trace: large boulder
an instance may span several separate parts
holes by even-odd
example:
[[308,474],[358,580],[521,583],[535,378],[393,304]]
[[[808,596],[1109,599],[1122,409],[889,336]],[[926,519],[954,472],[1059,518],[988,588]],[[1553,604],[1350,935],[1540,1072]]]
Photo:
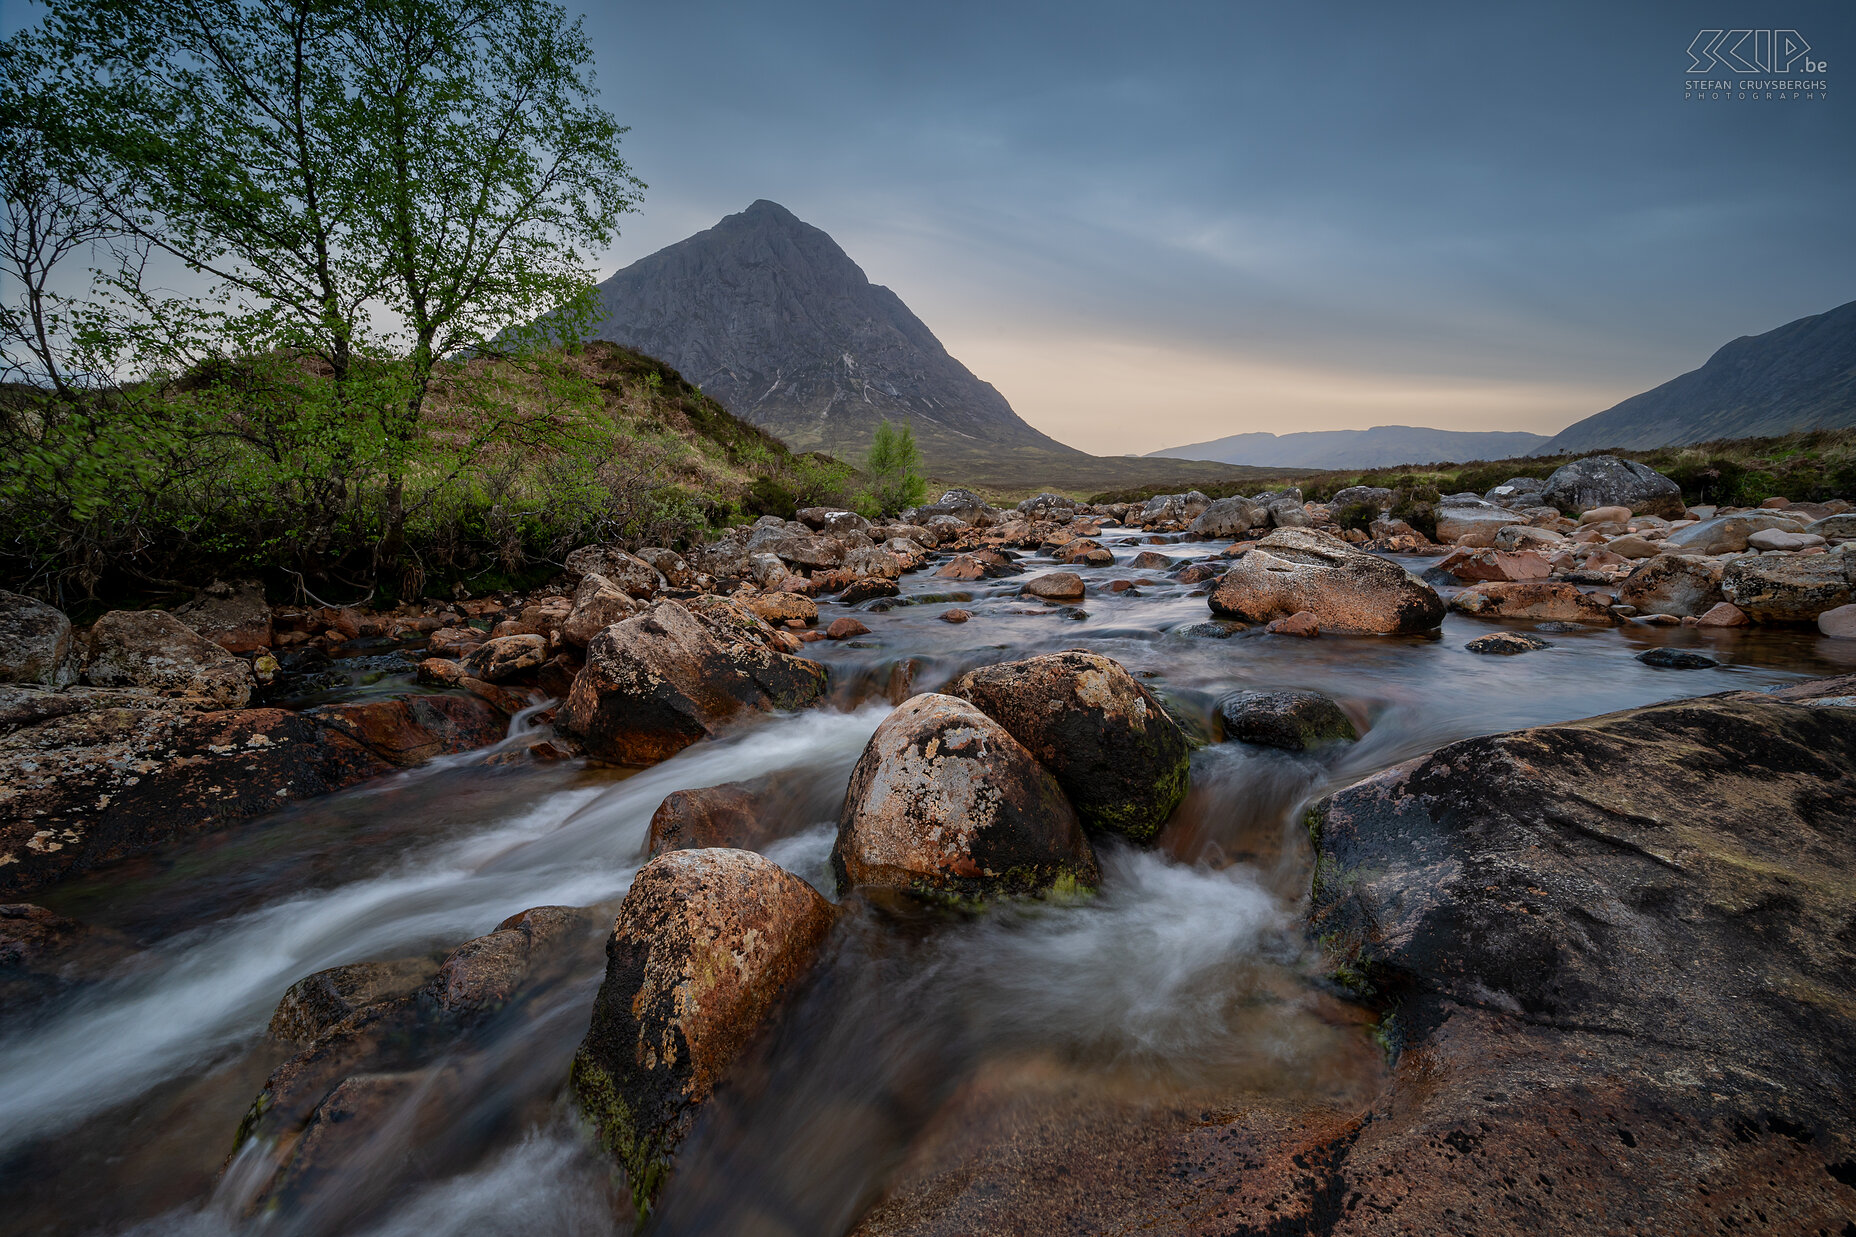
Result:
[[1711,557],[1668,553],[1644,560],[1617,589],[1618,603],[1631,606],[1642,614],[1663,614],[1681,617],[1702,615],[1725,598],[1722,591],[1723,563]]
[[831,861],[841,887],[892,887],[931,897],[967,898],[1094,886],[1099,877],[1095,856],[1073,808],[1055,778],[1007,730],[968,701],[927,692],[905,701],[877,728],[854,769],[843,806]]
[[1314,613],[1322,631],[1342,633],[1409,634],[1433,629],[1441,623],[1446,607],[1436,591],[1391,561],[1356,549],[1335,536],[1308,529],[1277,529],[1241,557],[1219,581],[1208,599],[1213,613],[1259,623],[1305,611]]
[[1213,501],[1192,521],[1187,530],[1188,535],[1197,539],[1235,539],[1243,536],[1253,529],[1267,526],[1270,522],[1270,510],[1261,503],[1245,496],[1232,496]]
[[562,639],[574,648],[583,649],[604,629],[637,613],[641,604],[604,576],[596,572],[589,572],[580,579],[573,597],[572,607],[560,630]]
[[1383,487],[1356,485],[1338,490],[1328,501],[1328,505],[1336,511],[1346,507],[1366,505],[1379,512],[1386,512],[1396,505],[1396,496],[1393,490]]
[[1436,539],[1442,543],[1451,543],[1471,534],[1487,534],[1491,539],[1504,528],[1518,522],[1516,513],[1506,508],[1479,502],[1463,502],[1439,506],[1436,510]]
[[564,572],[577,582],[590,574],[601,576],[628,595],[640,601],[648,600],[655,595],[662,583],[659,572],[649,564],[618,547],[610,545],[590,545],[573,550],[563,562]]
[[1821,536],[1834,543],[1856,539],[1856,512],[1844,512],[1826,516],[1806,526],[1803,531]]
[[492,683],[499,683],[539,668],[548,658],[548,640],[537,633],[494,637],[463,657],[460,664],[465,675]]
[[1458,612],[1486,618],[1579,622],[1600,625],[1611,625],[1616,621],[1608,606],[1597,598],[1583,592],[1574,584],[1562,581],[1480,582],[1452,598],[1450,607]]
[[1687,512],[1678,483],[1639,462],[1601,454],[1563,465],[1550,475],[1542,492],[1547,503],[1572,516],[1600,507],[1613,506],[1627,507],[1632,514],[1652,514],[1680,520]]
[[1323,1232],[1557,1232],[1841,1232],[1850,1211],[1856,1101],[1856,940],[1850,933],[1856,851],[1856,708],[1810,706],[1849,698],[1855,679],[1674,702],[1576,723],[1460,741],[1331,796],[1311,814],[1317,849],[1312,925],[1339,976],[1383,1013],[1382,1035],[1396,1054],[1390,1092],[1334,1159],[1335,1196],[1360,1199]]
[[78,668],[70,620],[59,610],[36,599],[0,589],[0,682],[63,685],[75,680]]
[[743,713],[802,708],[815,702],[823,692],[826,674],[822,665],[778,651],[773,630],[753,614],[723,598],[694,599],[688,608],[674,601],[659,601],[643,613],[604,629],[587,645],[586,663],[560,712],[559,725],[583,741],[590,756],[616,764],[652,764],[711,734]]
[[953,489],[944,492],[936,502],[915,509],[913,517],[915,522],[935,527],[934,520],[943,517],[950,517],[965,524],[979,524],[987,511],[987,503],[971,490]]
[[273,617],[262,584],[254,579],[234,582],[215,581],[192,600],[176,608],[174,616],[198,634],[234,654],[251,653],[271,647],[273,640]]
[[733,1063],[808,972],[833,923],[834,911],[810,886],[760,855],[738,849],[673,850],[655,858],[637,874],[621,906],[607,946],[607,966],[588,1031],[574,1059],[571,1076],[578,1101],[597,1127],[601,1143],[623,1170],[641,1219],[670,1171],[674,1154],[704,1104]]
[[955,680],[945,691],[965,699],[1001,725],[1054,775],[1085,827],[1116,833],[1141,842],[1154,836],[1186,794],[1190,748],[1186,736],[1157,699],[1114,660],[1090,652],[1074,650],[974,669]]
[[1856,602],[1856,555],[1845,553],[1804,555],[1773,554],[1744,557],[1729,563],[1722,575],[1723,595],[1756,622],[1814,622],[1823,611]]
[[224,707],[238,708],[248,703],[255,682],[248,664],[196,633],[166,611],[111,611],[100,618],[89,633],[84,670],[85,681],[97,686],[146,687],[174,695],[196,697]]
[[1240,691],[1219,701],[1218,711],[1225,739],[1299,752],[1340,742],[1353,742],[1360,737],[1352,721],[1334,700],[1320,693],[1301,690]]

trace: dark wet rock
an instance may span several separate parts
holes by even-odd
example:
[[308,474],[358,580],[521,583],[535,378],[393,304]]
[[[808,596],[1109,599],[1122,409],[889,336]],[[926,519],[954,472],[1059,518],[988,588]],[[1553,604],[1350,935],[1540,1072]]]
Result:
[[938,578],[942,578],[967,581],[985,578],[989,573],[989,568],[973,556],[968,554],[960,554],[951,558],[933,573]]
[[1174,573],[1174,578],[1182,584],[1194,585],[1217,579],[1224,573],[1225,569],[1222,564],[1210,562],[1200,562],[1187,565]]
[[845,640],[868,634],[870,629],[858,619],[850,616],[841,616],[830,623],[826,632],[827,638],[833,640]]
[[826,673],[817,663],[777,651],[773,630],[752,613],[720,597],[692,599],[689,606],[662,600],[641,614],[605,629],[588,644],[586,662],[560,712],[560,726],[583,742],[589,755],[614,764],[652,764],[711,734],[743,713],[800,708],[815,703],[823,691]]
[[[412,767],[441,755],[474,750],[497,742],[506,736],[508,711],[481,697],[444,694],[349,702],[319,706],[304,713],[306,718],[345,735],[396,767]],[[469,689],[468,677],[459,684]]]
[[0,904],[0,1029],[71,989],[99,980],[137,953],[134,943],[120,933],[88,925],[32,903]]
[[1182,624],[1171,628],[1169,634],[1194,638],[1226,639],[1242,629],[1241,625],[1213,620]]
[[1717,559],[1700,555],[1662,553],[1644,560],[1618,587],[1618,603],[1635,607],[1639,613],[1684,616],[1699,616],[1724,599],[1722,590],[1723,564]]
[[[386,1144],[420,1149],[411,1177],[465,1163],[516,1131],[466,1116],[472,1095],[514,1081],[495,1074],[494,1055],[472,1051],[538,1017],[544,1017],[597,956],[605,917],[584,907],[538,907],[510,917],[490,933],[460,945],[413,991],[365,1003],[318,1033],[308,1046],[273,1071],[238,1130],[235,1145],[256,1141],[257,1161],[242,1166],[241,1183],[246,1211],[275,1211],[317,1221],[329,1231],[352,1231],[353,1220],[391,1199],[381,1191],[404,1186],[405,1175],[376,1176],[368,1171]],[[560,1076],[569,1066],[565,1049],[536,1046],[507,1069]]]
[[89,632],[84,667],[84,680],[99,687],[147,687],[175,695],[194,697],[225,707],[238,708],[249,702],[254,683],[249,665],[185,626],[172,615],[162,611],[142,611],[112,611],[101,617]]
[[583,649],[604,629],[639,612],[640,604],[621,588],[599,573],[589,572],[582,577],[576,588],[571,609],[561,628],[562,639],[574,648]]
[[188,603],[176,608],[174,616],[193,631],[234,654],[250,653],[271,647],[274,638],[273,617],[262,583],[253,579],[233,582],[215,581]]
[[854,770],[843,806],[832,862],[841,887],[880,886],[907,890],[924,896],[966,898],[1093,886],[1099,878],[1095,857],[1073,808],[1054,777],[1007,730],[967,701],[929,692],[905,701],[876,729]]
[[306,1045],[363,1008],[412,994],[436,975],[440,960],[435,957],[418,956],[382,962],[361,962],[329,968],[297,981],[288,988],[274,1011],[267,1030],[278,1039]]
[[1561,466],[1551,474],[1541,492],[1547,503],[1572,516],[1600,507],[1623,506],[1634,514],[1660,515],[1670,519],[1681,519],[1687,512],[1678,483],[1637,461],[1603,455],[1589,457]]
[[1471,653],[1490,655],[1511,655],[1540,650],[1552,647],[1550,642],[1529,634],[1517,632],[1498,632],[1472,639],[1464,647]]
[[1314,612],[1322,630],[1343,633],[1409,634],[1435,628],[1442,620],[1445,605],[1434,590],[1392,562],[1358,550],[1338,538],[1310,529],[1277,529],[1236,561],[1210,594],[1212,613],[1259,623],[1305,611]]
[[1049,601],[1073,601],[1081,599],[1085,592],[1084,583],[1080,576],[1073,572],[1050,572],[1028,579],[1021,590],[1025,595]]
[[1451,609],[1478,617],[1510,619],[1514,618],[1610,625],[1616,621],[1603,601],[1582,591],[1574,584],[1562,581],[1481,582],[1458,594],[1450,603]]
[[1081,649],[973,669],[950,683],[947,694],[964,698],[1001,725],[1054,776],[1084,825],[1144,842],[1155,835],[1186,794],[1190,750],[1186,736],[1157,699],[1114,660]]
[[1320,635],[1321,630],[1318,616],[1313,611],[1299,611],[1293,614],[1270,621],[1265,628],[1267,634],[1307,638],[1314,638]]
[[1644,664],[1660,668],[1685,670],[1690,669],[1705,669],[1717,667],[1720,663],[1713,658],[1696,652],[1668,647],[1657,647],[1636,655],[1637,659]]
[[1270,521],[1270,509],[1262,503],[1243,496],[1233,496],[1213,501],[1193,519],[1187,530],[1189,536],[1200,539],[1239,538],[1253,529],[1267,527]]
[[1813,623],[1821,612],[1856,602],[1856,553],[1804,555],[1758,555],[1734,560],[1725,568],[1722,580],[1722,593],[1755,623],[1792,622]]
[[877,576],[870,576],[855,581],[838,594],[840,604],[855,605],[881,598],[896,597],[901,590],[894,580]]
[[58,686],[76,681],[78,667],[71,622],[61,611],[36,599],[0,589],[0,683],[29,683]]
[[600,576],[634,599],[646,602],[655,595],[663,582],[654,567],[619,547],[608,545],[589,545],[572,551],[563,562],[563,569],[568,578],[578,581],[591,574]]
[[500,683],[539,668],[548,658],[548,643],[545,637],[535,634],[520,634],[492,638],[462,658],[460,664],[462,670],[467,676],[493,683]]
[[0,738],[0,897],[13,896],[86,871],[105,861],[154,850],[169,843],[375,776],[393,768],[379,754],[311,717],[274,708],[199,713],[169,708],[102,708],[55,718]]
[[730,1067],[807,974],[831,928],[835,912],[810,886],[760,855],[737,849],[678,850],[657,856],[638,873],[622,904],[607,946],[606,974],[593,1010],[592,1024],[573,1062],[572,1083],[581,1106],[594,1122],[603,1146],[625,1172],[634,1204],[642,1217],[671,1171],[675,1150]]
[[666,797],[654,813],[649,826],[648,853],[653,856],[672,850],[710,848],[714,847],[756,849],[777,835],[780,822],[761,800],[756,787],[748,783],[730,783],[709,787],[676,791]]
[[1671,702],[1587,721],[1458,742],[1336,794],[1317,807],[1314,925],[1339,974],[1384,1011],[1383,1033],[1398,1055],[1390,1092],[1326,1148],[1318,1178],[1358,1207],[1337,1206],[1324,1232],[1841,1232],[1849,1212],[1856,1082],[1856,950],[1850,931],[1850,872],[1856,869],[1856,708],[1817,707],[1750,693]]
[[966,623],[972,616],[971,612],[961,608],[955,608],[945,611],[940,617],[942,621],[952,624]]
[[1318,748],[1337,742],[1353,742],[1360,737],[1352,721],[1336,702],[1319,692],[1297,690],[1237,692],[1219,701],[1218,712],[1225,739],[1299,752]]
[[1142,551],[1131,559],[1128,565],[1133,570],[1167,570],[1175,566],[1175,560],[1170,557],[1154,551]]

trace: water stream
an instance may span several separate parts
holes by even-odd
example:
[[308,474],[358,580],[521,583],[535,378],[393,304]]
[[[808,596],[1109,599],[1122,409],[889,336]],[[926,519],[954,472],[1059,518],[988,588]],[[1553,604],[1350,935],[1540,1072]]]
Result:
[[[1463,643],[1495,627],[1452,615],[1437,639],[1292,639],[1248,631],[1213,637],[1202,592],[1120,565],[1081,572],[1093,583],[1129,578],[1138,588],[1060,608],[1019,599],[1015,579],[956,584],[917,572],[889,609],[859,609],[869,635],[807,648],[832,668],[832,702],[802,715],[768,718],[639,773],[461,755],[224,830],[154,857],[125,861],[38,897],[56,911],[128,934],[143,949],[115,975],[0,1029],[0,1228],[21,1234],[154,1233],[574,1234],[623,1232],[616,1183],[589,1147],[561,1086],[601,973],[596,953],[455,1067],[442,1130],[409,1125],[329,1191],[330,1205],[251,1217],[232,1134],[267,1074],[296,1050],[265,1034],[276,1000],[295,979],[335,964],[440,953],[532,905],[615,906],[643,859],[649,817],[668,792],[779,773],[792,830],[766,853],[834,898],[826,861],[849,768],[898,691],[933,689],[970,665],[1083,646],[1123,661],[1208,740],[1215,700],[1234,688],[1309,687],[1335,696],[1366,732],[1359,743],[1315,757],[1210,742],[1194,755],[1192,792],[1153,850],[1105,847],[1101,894],[1074,905],[1023,905],[969,917],[855,900],[816,977],[698,1124],[652,1227],[664,1233],[838,1233],[852,1225],[956,1093],[980,1085],[1061,1085],[1110,1098],[1210,1094],[1363,1098],[1381,1083],[1382,1060],[1359,1017],[1326,986],[1300,921],[1310,861],[1298,811],[1311,797],[1455,739],[1694,695],[1856,670],[1856,647],[1805,633],[1636,627],[1548,633],[1554,648],[1513,658],[1470,655]],[[1723,662],[1717,670],[1669,671],[1640,664],[1633,655],[1661,642],[1703,648]],[[1121,565],[1142,547],[1133,533],[1109,535]],[[1172,544],[1164,552],[1186,558],[1215,547]],[[973,613],[959,626],[940,620],[955,605]]]

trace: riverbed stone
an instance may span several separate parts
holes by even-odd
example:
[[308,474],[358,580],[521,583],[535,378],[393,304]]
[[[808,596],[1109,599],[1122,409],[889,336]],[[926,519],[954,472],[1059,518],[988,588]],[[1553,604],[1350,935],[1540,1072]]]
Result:
[[1835,639],[1856,640],[1856,604],[1850,604],[1826,610],[1819,614],[1817,621],[1819,631],[1824,635]]
[[617,546],[600,544],[581,547],[568,554],[563,563],[564,574],[578,582],[590,574],[599,575],[635,600],[647,601],[654,597],[662,582],[656,568]]
[[1299,752],[1359,739],[1354,723],[1332,698],[1317,692],[1302,690],[1251,691],[1235,692],[1219,701],[1218,714],[1226,740]]
[[1026,595],[1049,601],[1079,601],[1084,595],[1085,591],[1083,579],[1075,572],[1049,572],[1027,580],[1021,590]]
[[441,961],[436,956],[417,956],[380,962],[353,963],[322,970],[295,982],[288,988],[274,1011],[267,1030],[274,1038],[306,1045],[362,1008],[416,992],[436,975]]
[[1659,668],[1685,670],[1715,668],[1720,663],[1712,657],[1693,651],[1664,646],[1647,650],[1637,655],[1636,659],[1644,664]]
[[1053,774],[1004,728],[969,701],[938,693],[925,693],[904,701],[878,726],[854,769],[841,814],[831,861],[841,889],[888,886],[931,898],[963,899],[1093,887],[1100,878],[1095,857],[1075,811]]
[[653,764],[710,735],[744,714],[805,707],[819,700],[827,675],[818,663],[776,651],[775,634],[760,618],[723,598],[692,599],[689,606],[667,600],[656,602],[647,611],[602,630],[588,645],[586,662],[561,709],[559,724],[584,743],[589,755],[617,765]]
[[[508,709],[499,709],[495,703],[478,696],[437,694],[341,702],[313,707],[303,715],[328,729],[340,732],[397,767],[413,767],[441,755],[474,750],[495,743],[506,736]],[[467,689],[473,681],[467,676],[458,683]]]
[[1441,506],[1436,509],[1436,532],[1438,541],[1444,543],[1456,542],[1467,536],[1485,534],[1492,538],[1505,528],[1519,522],[1515,513],[1509,509],[1486,503],[1477,502]]
[[758,854],[738,849],[715,848],[662,853],[638,872],[621,906],[607,946],[607,965],[589,1029],[572,1064],[572,1085],[582,1108],[593,1120],[603,1146],[623,1171],[641,1219],[672,1169],[676,1150],[701,1108],[737,1058],[807,975],[834,922],[834,910],[812,887]]
[[1315,615],[1322,631],[1349,634],[1410,634],[1435,628],[1442,620],[1446,608],[1435,590],[1392,562],[1354,548],[1337,537],[1311,529],[1276,529],[1236,561],[1216,585],[1209,598],[1210,610],[1219,616],[1261,623],[1307,610]]
[[1856,538],[1856,512],[1843,512],[1825,516],[1806,526],[1802,531],[1820,536],[1831,542],[1839,542]]
[[1721,584],[1724,566],[1718,559],[1699,555],[1661,554],[1644,561],[1618,586],[1618,603],[1634,607],[1639,613],[1684,616],[1699,616],[1724,599]]
[[1140,841],[1152,839],[1185,795],[1189,769],[1189,744],[1185,734],[1154,695],[1114,660],[1081,649],[983,667],[963,674],[947,687],[947,694],[966,699],[1002,726],[1052,774],[1085,826]]
[[1244,496],[1232,496],[1213,501],[1193,519],[1186,530],[1188,535],[1196,539],[1221,539],[1242,537],[1252,529],[1266,527],[1270,522],[1270,509],[1263,504]]
[[78,666],[72,626],[67,616],[51,605],[21,594],[0,590],[0,682],[41,684],[60,686],[76,680]]
[[539,668],[548,658],[548,640],[537,634],[495,636],[463,657],[459,666],[466,676],[494,683],[500,683]]
[[238,708],[248,703],[255,684],[249,665],[187,627],[169,613],[157,610],[106,612],[89,632],[84,667],[84,680],[100,687],[147,687],[175,695],[197,697],[223,707]]
[[214,581],[190,601],[176,608],[175,617],[198,634],[234,654],[247,654],[270,648],[274,639],[273,617],[261,581],[246,579],[232,582]]
[[1750,534],[1747,540],[1747,548],[1760,551],[1796,551],[1825,545],[1825,538],[1816,534],[1776,529],[1766,529]]
[[1496,632],[1468,641],[1464,647],[1468,652],[1485,655],[1513,655],[1550,648],[1550,642],[1526,633],[1516,632]]
[[1759,555],[1736,559],[1725,568],[1722,585],[1724,596],[1757,623],[1812,623],[1823,611],[1856,602],[1856,555],[1840,553],[1808,555]]
[[817,605],[811,599],[794,593],[784,591],[764,594],[751,599],[747,604],[754,613],[772,625],[793,620],[808,624],[816,623],[818,616]]
[[1462,613],[1489,618],[1513,618],[1611,625],[1616,621],[1605,602],[1580,590],[1576,585],[1562,581],[1481,582],[1458,594],[1450,603],[1452,609]]
[[1542,492],[1547,502],[1567,514],[1576,516],[1600,507],[1614,506],[1626,508],[1632,514],[1652,514],[1680,520],[1687,512],[1678,483],[1637,461],[1600,455],[1568,463],[1551,473]]

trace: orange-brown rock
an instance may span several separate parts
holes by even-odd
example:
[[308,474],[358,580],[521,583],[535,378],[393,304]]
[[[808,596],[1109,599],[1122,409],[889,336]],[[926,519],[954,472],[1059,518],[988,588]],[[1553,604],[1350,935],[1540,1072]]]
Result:
[[1514,618],[1550,621],[1569,621],[1605,625],[1614,624],[1616,620],[1605,602],[1580,590],[1576,585],[1561,581],[1482,582],[1458,594],[1450,603],[1451,608],[1462,613],[1491,618]]
[[1237,559],[1210,594],[1210,609],[1218,615],[1260,623],[1306,611],[1314,614],[1322,631],[1358,634],[1408,634],[1433,629],[1441,622],[1445,606],[1436,591],[1394,563],[1357,549],[1338,538],[1307,528],[1278,528]]

